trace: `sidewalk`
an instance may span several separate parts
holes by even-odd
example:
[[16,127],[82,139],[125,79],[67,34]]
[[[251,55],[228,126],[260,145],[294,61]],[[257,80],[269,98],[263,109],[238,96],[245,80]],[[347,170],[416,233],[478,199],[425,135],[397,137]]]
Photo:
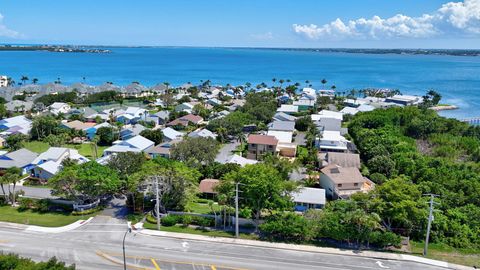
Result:
[[276,243],[260,241],[241,239],[216,237],[212,237],[199,235],[179,233],[168,232],[145,229],[140,229],[141,224],[139,224],[134,227],[139,228],[137,233],[150,236],[165,237],[189,240],[204,241],[215,242],[225,244],[231,244],[256,247],[259,248],[286,249],[287,250],[308,252],[325,253],[335,255],[350,256],[365,257],[378,259],[391,260],[410,261],[450,269],[463,270],[472,269],[474,268],[441,261],[424,258],[411,255],[390,253],[385,252],[349,250],[333,248],[311,246],[281,243]]

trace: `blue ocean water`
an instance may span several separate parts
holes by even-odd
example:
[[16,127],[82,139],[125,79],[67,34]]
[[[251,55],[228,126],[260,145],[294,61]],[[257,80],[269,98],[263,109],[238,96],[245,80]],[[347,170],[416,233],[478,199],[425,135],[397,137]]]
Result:
[[357,54],[299,51],[214,48],[108,48],[113,52],[109,54],[35,52],[0,52],[0,73],[10,76],[19,81],[20,76],[25,75],[30,78],[38,78],[40,83],[47,83],[59,79],[65,84],[81,82],[85,76],[85,83],[96,85],[109,81],[119,85],[126,85],[135,80],[147,86],[167,81],[176,86],[188,82],[197,83],[201,80],[210,80],[214,83],[223,84],[229,83],[234,85],[249,82],[254,85],[263,82],[271,84],[271,78],[286,79],[302,83],[308,79],[315,87],[322,88],[320,81],[324,78],[328,80],[327,86],[336,85],[338,91],[348,91],[353,88],[360,89],[368,87],[400,89],[404,94],[423,94],[429,89],[435,89],[443,95],[442,102],[459,106],[459,110],[441,112],[442,115],[459,118],[480,117],[480,57],[437,56],[433,55]]

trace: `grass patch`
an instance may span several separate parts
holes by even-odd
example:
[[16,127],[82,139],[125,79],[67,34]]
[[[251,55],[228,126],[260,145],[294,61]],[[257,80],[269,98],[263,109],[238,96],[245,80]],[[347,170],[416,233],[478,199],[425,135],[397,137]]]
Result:
[[70,214],[56,213],[42,213],[34,212],[30,210],[23,211],[19,211],[15,208],[10,206],[0,206],[0,221],[16,223],[30,225],[35,225],[47,227],[57,227],[64,226],[70,224],[79,220],[84,220],[96,215],[97,213],[83,216],[75,216]]
[[[208,203],[191,202],[187,204],[186,208],[188,212],[196,213],[201,214],[213,214],[212,210],[211,209],[208,204]],[[218,204],[214,203],[213,205],[213,209],[217,212],[217,216],[218,215],[221,209],[221,208]]]
[[[94,156],[94,150],[91,144],[89,143],[84,143],[80,144],[67,144],[62,147],[64,147],[78,150],[80,154],[88,158],[92,159]],[[29,150],[36,153],[42,153],[48,150],[50,147],[48,143],[40,141],[29,141],[24,144],[24,147]],[[97,147],[98,151],[98,157],[101,157],[104,151],[109,146],[99,146]]]
[[[472,266],[476,265],[478,267],[480,264],[480,251],[471,249],[458,249],[442,244],[429,244],[429,246],[427,258],[444,261],[451,263],[459,264],[468,266]],[[411,241],[412,255],[422,256],[423,253],[424,243],[420,242],[415,242]]]
[[24,148],[36,153],[42,153],[49,149],[50,147],[48,143],[40,141],[30,141],[24,143]]
[[[176,225],[169,227],[165,226],[161,226],[161,231],[170,232],[181,233],[201,235],[213,237],[221,237],[234,238],[235,235],[234,232],[216,231],[207,230],[199,228],[187,227],[180,225]],[[258,236],[253,234],[240,233],[240,238],[243,239],[254,240],[258,240]],[[157,225],[146,222],[143,228],[157,230]]]

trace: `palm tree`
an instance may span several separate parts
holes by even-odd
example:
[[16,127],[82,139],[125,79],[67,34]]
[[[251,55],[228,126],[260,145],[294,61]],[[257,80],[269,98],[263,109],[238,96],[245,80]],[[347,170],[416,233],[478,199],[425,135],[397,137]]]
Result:
[[336,87],[337,86],[333,85],[332,84],[331,89],[335,91]]
[[326,79],[322,79],[321,82],[323,86],[324,89],[325,87],[325,83],[326,85],[327,81]]
[[283,88],[283,83],[286,81],[282,79],[279,80],[280,86],[280,88]]
[[61,81],[59,77],[58,77],[56,81],[53,83],[57,84],[61,84]]
[[306,85],[309,85],[310,83],[309,79],[308,81],[307,79],[305,82]]
[[276,78],[272,78],[273,86],[277,80]]
[[34,85],[38,83],[39,79],[38,78],[34,78],[33,77],[32,82]]
[[20,80],[21,80],[23,85],[25,85],[25,82],[29,80],[29,78],[28,77],[23,75],[24,76],[21,76]]
[[7,80],[7,86],[14,86],[15,85],[15,81],[10,77],[8,77]]
[[245,85],[247,89],[250,89],[252,85],[250,82],[247,82]]

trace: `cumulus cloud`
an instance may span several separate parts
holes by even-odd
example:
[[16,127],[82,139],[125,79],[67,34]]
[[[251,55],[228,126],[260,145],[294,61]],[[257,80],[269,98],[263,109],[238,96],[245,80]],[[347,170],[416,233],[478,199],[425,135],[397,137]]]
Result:
[[274,39],[273,33],[271,32],[265,32],[267,33],[254,34],[250,35],[253,39],[260,40],[270,40]]
[[338,18],[334,21],[320,26],[314,24],[306,25],[293,24],[293,29],[295,33],[308,39],[314,40],[323,39],[373,39],[402,38],[422,38],[438,36],[478,36],[480,33],[480,0],[465,0],[462,2],[451,2],[447,3],[431,14],[424,14],[419,17],[410,17],[406,15],[398,14],[389,18],[382,18],[378,16],[374,16],[370,19],[362,18],[345,22]]
[[0,15],[0,37],[2,37],[17,38],[21,36],[21,34],[16,31],[10,29],[5,26],[3,22],[4,17],[1,13]]

